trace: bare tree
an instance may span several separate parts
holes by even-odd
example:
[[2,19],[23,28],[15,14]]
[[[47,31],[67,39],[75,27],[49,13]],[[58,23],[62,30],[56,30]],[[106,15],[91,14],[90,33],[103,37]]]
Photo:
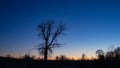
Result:
[[64,33],[67,29],[65,25],[65,24],[60,23],[57,25],[53,22],[55,21],[48,20],[48,21],[40,23],[38,26],[39,36],[43,41],[42,45],[41,43],[40,46],[38,48],[40,54],[44,56],[44,60],[47,60],[48,56],[48,55],[52,53],[52,49],[56,47],[60,47],[61,45],[61,44],[57,42],[58,37]]

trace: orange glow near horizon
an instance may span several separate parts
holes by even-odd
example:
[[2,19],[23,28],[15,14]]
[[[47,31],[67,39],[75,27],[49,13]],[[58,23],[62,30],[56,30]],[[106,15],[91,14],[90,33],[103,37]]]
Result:
[[[69,56],[65,55],[68,59],[81,60],[81,55],[80,57],[76,56]],[[10,54],[10,57],[19,58],[21,58],[25,55],[15,54]],[[98,58],[94,55],[95,56],[85,56],[85,60],[91,60],[96,59]],[[57,57],[53,55],[53,56],[47,58],[50,60],[55,60],[56,58]],[[33,59],[36,59],[43,58],[37,55],[33,55],[36,57]],[[4,55],[6,54],[0,56],[6,57],[8,54]],[[32,56],[31,54],[30,56]],[[59,56],[60,56],[60,55],[59,54]]]

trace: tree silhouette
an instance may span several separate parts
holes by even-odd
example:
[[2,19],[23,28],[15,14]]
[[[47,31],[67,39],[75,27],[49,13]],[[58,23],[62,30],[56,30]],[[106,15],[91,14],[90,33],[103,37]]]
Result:
[[120,59],[120,47],[118,47],[114,49],[114,55],[116,59]]
[[66,24],[59,23],[57,26],[54,22],[54,21],[49,20],[45,22],[42,22],[42,23],[38,25],[39,36],[43,41],[42,45],[41,43],[40,46],[38,48],[40,54],[44,56],[44,60],[47,60],[49,54],[50,55],[52,53],[52,49],[56,47],[60,47],[61,45],[61,44],[57,42],[58,37],[64,33],[64,31],[68,30],[67,29],[65,25]]
[[11,54],[7,54],[6,56],[7,58],[11,58]]
[[29,54],[25,54],[23,57],[23,59],[28,60],[33,60],[35,56],[30,56]]
[[107,60],[108,59],[111,60],[109,59],[114,59],[114,52],[112,51],[108,51],[105,56]]
[[85,60],[86,55],[83,53],[81,57],[81,60]]
[[120,60],[120,47],[115,48],[113,51],[108,51],[106,54],[106,59],[113,60],[115,59]]
[[62,60],[60,61],[68,60],[68,58],[64,55],[59,55],[61,56],[56,56],[56,60]]
[[97,55],[99,60],[103,60],[104,58],[104,51],[102,49],[98,49],[96,52]]
[[57,60],[59,60],[59,57],[57,56],[54,58]]

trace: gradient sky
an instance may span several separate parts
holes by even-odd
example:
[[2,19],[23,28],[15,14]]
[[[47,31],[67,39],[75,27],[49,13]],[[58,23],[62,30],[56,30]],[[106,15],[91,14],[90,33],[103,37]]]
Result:
[[[70,29],[71,30],[66,31],[66,35],[59,38],[58,40],[63,43],[67,43],[63,47],[54,49],[53,52],[54,50],[53,56],[64,54],[69,57],[79,58],[80,57],[82,53],[84,53],[88,56],[94,56],[97,49],[102,49],[106,52],[108,50],[110,46],[120,46],[120,1],[118,0],[0,0],[0,55],[5,56],[6,54],[10,54],[16,56],[21,56],[28,52],[31,49],[36,47],[41,41],[41,39],[36,35],[38,34],[37,27],[38,24],[49,19],[51,19],[55,20],[55,22],[61,21],[67,25]],[[33,50],[31,54],[38,56],[37,51]]]

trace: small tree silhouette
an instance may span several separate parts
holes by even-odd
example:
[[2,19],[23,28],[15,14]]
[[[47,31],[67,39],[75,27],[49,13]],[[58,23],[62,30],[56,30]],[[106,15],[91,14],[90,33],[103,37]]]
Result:
[[54,58],[57,60],[59,60],[59,57],[57,56]]
[[7,54],[6,56],[7,58],[11,58],[11,54]]
[[64,55],[60,55],[60,57],[59,55],[57,59],[62,61],[67,60],[69,59]]
[[85,60],[86,55],[83,53],[81,57],[81,60]]
[[35,56],[30,56],[29,54],[25,54],[23,57],[23,59],[28,60],[33,60]]
[[104,51],[102,49],[98,49],[96,52],[97,55],[99,60],[104,60]]
[[42,22],[42,23],[38,25],[39,36],[39,38],[40,36],[43,41],[42,45],[41,43],[40,46],[36,49],[38,49],[39,53],[40,54],[44,56],[44,60],[47,60],[49,54],[50,55],[52,53],[52,49],[56,47],[60,47],[61,45],[61,44],[57,42],[58,37],[62,34],[65,33],[63,32],[67,30],[67,29],[65,25],[65,24],[60,23],[57,25],[55,25],[54,21],[49,20],[45,22]]

